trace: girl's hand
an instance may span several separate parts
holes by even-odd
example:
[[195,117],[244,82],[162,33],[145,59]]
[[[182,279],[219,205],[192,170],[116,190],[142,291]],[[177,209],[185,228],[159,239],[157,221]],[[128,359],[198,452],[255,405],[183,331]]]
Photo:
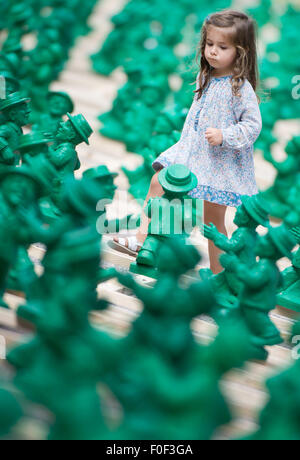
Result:
[[212,128],[207,128],[205,135],[205,137],[210,145],[217,146],[222,144],[223,140],[223,135],[221,130],[220,129]]

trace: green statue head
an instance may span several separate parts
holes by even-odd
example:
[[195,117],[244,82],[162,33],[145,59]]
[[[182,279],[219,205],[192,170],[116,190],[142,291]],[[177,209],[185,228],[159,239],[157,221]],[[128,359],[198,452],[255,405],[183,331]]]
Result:
[[252,226],[256,227],[260,225],[267,227],[269,222],[267,210],[267,204],[261,196],[260,193],[252,196],[242,196],[241,198],[242,204],[237,210],[234,222],[237,226]]
[[175,164],[161,170],[158,176],[159,182],[162,187],[167,195],[176,197],[180,197],[185,195],[196,187],[198,182],[196,177],[185,165],[179,164]]
[[83,179],[90,179],[97,182],[100,187],[101,193],[102,196],[99,199],[103,198],[112,200],[114,196],[115,192],[117,188],[114,183],[114,180],[119,174],[110,172],[106,165],[100,165],[100,166],[86,170],[83,174]]
[[38,180],[26,165],[21,167],[11,167],[10,169],[6,169],[0,176],[1,191],[4,199],[12,208],[16,208],[21,205],[25,206],[35,202],[40,193],[41,187]]
[[269,258],[274,260],[278,260],[284,257],[288,257],[291,261],[293,257],[292,250],[297,244],[296,239],[286,226],[283,224],[278,227],[269,227],[267,234],[259,238],[256,248],[256,254],[261,258]]
[[30,99],[22,97],[20,93],[13,93],[9,95],[8,94],[7,98],[0,103],[0,110],[5,116],[8,121],[11,121],[21,127],[27,125],[29,121],[30,113],[30,108],[29,103]]

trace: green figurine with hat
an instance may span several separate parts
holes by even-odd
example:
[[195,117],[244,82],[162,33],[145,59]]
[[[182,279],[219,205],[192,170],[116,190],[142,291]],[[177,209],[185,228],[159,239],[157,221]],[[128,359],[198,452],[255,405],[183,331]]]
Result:
[[83,177],[89,179],[96,181],[103,189],[103,198],[112,200],[114,196],[115,192],[117,188],[114,184],[114,180],[118,175],[118,173],[114,173],[110,172],[106,165],[100,165],[100,166],[86,170],[83,174]]
[[131,105],[123,115],[123,131],[124,131],[126,147],[129,152],[139,152],[146,147],[152,135],[155,122],[163,106],[164,94],[163,84],[160,78],[151,79],[144,79],[140,87],[140,94],[137,101]]
[[5,42],[0,53],[0,67],[1,71],[6,71],[11,72],[16,78],[20,79],[24,70],[23,60],[24,52],[22,46],[19,40],[15,41],[16,40],[10,40]]
[[[44,230],[43,222],[40,218],[40,214],[37,200],[45,194],[45,185],[40,172],[34,171],[26,165],[18,167],[12,166],[0,171],[0,187],[1,191],[0,208],[2,217],[0,225],[1,257],[0,295],[2,297],[7,286],[9,271],[17,266],[21,269],[18,270],[18,284],[24,288],[29,278],[33,279],[34,275],[33,266],[26,252],[27,247],[34,242],[43,242],[42,237]],[[6,306],[2,299],[1,304]],[[31,216],[34,216],[34,223]]]
[[28,157],[33,157],[40,157],[38,156],[46,157],[49,149],[49,145],[54,142],[50,137],[45,136],[42,132],[35,131],[27,134],[22,135],[19,140],[18,150],[21,155],[22,161],[26,163]]
[[89,138],[93,131],[91,127],[83,115],[80,114],[73,116],[68,112],[68,120],[60,123],[55,139],[55,144],[49,148],[49,151],[47,157],[57,171],[57,177],[56,182],[53,188],[53,192],[51,198],[54,203],[59,209],[61,205],[62,195],[62,187],[66,177],[70,174],[74,175],[74,171],[79,169],[81,165],[76,150],[76,146],[84,142],[89,145]]
[[[285,308],[295,311],[299,313],[300,311],[300,248],[298,248],[296,252],[293,254],[292,265],[287,267],[282,273],[283,282],[278,292],[277,299],[278,305]],[[290,230],[296,239],[298,246],[300,242],[300,227],[295,227]]]
[[296,240],[284,223],[280,226],[275,228],[270,226],[266,235],[258,237],[255,253],[258,258],[252,266],[250,266],[240,260],[237,256],[232,253],[222,254],[220,258],[221,263],[226,269],[233,271],[243,284],[238,297],[238,312],[244,320],[248,328],[251,338],[251,359],[267,360],[268,354],[264,346],[269,346],[279,344],[283,341],[278,330],[269,317],[270,312],[276,307],[276,295],[282,281],[281,275],[276,264],[277,261],[284,257],[292,259],[292,251],[296,244]]
[[106,165],[100,165],[100,166],[86,170],[83,174],[83,178],[94,181],[98,184],[100,193],[97,208],[100,214],[97,220],[97,229],[99,234],[110,233],[114,233],[131,228],[136,228],[137,224],[137,221],[133,219],[133,215],[128,215],[121,219],[106,220],[106,207],[113,200],[115,192],[117,188],[114,183],[114,179],[118,176],[118,173],[110,172]]
[[16,93],[12,93],[5,98],[5,100],[1,101],[0,104],[0,111],[7,111],[13,107],[19,106],[25,104],[26,104],[31,101],[30,100],[29,98],[25,97],[20,93],[18,92],[14,92]]
[[6,99],[0,101],[0,112],[2,112],[3,118],[3,122],[0,128],[0,169],[8,165],[16,165],[19,161],[19,160],[16,154],[18,147],[20,138],[23,133],[22,128],[27,125],[29,121],[30,111],[29,103],[30,99],[24,97],[19,93],[12,93],[7,96]]
[[134,61],[130,61],[124,65],[124,70],[128,77],[128,80],[125,85],[118,90],[117,96],[113,102],[112,109],[108,112],[104,113],[99,116],[99,120],[104,124],[100,131],[102,135],[115,140],[124,141],[126,134],[124,130],[124,115],[131,108],[132,102],[138,98],[140,93],[140,88],[139,86],[142,73],[142,65]]
[[161,170],[158,176],[158,180],[164,191],[164,196],[150,199],[144,210],[147,217],[151,218],[148,230],[148,235],[142,247],[139,252],[135,263],[131,264],[130,271],[143,274],[153,277],[156,276],[157,253],[161,242],[168,238],[176,236],[186,240],[188,235],[199,222],[197,222],[197,216],[193,205],[193,201],[187,194],[197,186],[197,178],[185,165],[179,164],[175,164]]
[[3,87],[1,87],[2,93],[4,97],[1,97],[1,99],[5,99],[7,96],[20,90],[20,84],[18,80],[14,77],[13,73],[6,70],[2,70],[1,72],[0,70],[1,85],[3,85]]
[[53,187],[56,181],[57,171],[48,158],[49,150],[49,146],[53,143],[53,139],[47,137],[41,132],[36,131],[21,136],[19,142],[18,150],[22,159],[22,163],[30,168],[34,173],[38,173],[40,178],[44,185],[44,193],[39,203],[41,211],[46,223],[50,223],[57,218],[60,213],[59,211],[51,200],[51,195],[53,192]]
[[10,392],[4,388],[3,389],[1,384],[0,389],[0,415],[1,413],[0,422],[0,439],[4,440],[3,437],[8,435],[10,431],[17,423],[21,419],[23,415],[23,411],[21,406],[15,395]]
[[89,145],[89,138],[91,135],[93,131],[91,127],[85,118],[82,114],[80,114],[73,116],[69,113],[67,113],[68,119],[69,117],[69,122],[72,126],[74,129],[78,137],[78,144],[84,142]]
[[85,177],[80,180],[76,180],[72,175],[67,175],[63,188],[62,195],[62,211],[68,214],[78,223],[85,219],[89,222],[96,222],[97,216],[97,204],[101,196],[101,185],[97,183],[97,182]]
[[33,130],[41,131],[52,138],[55,137],[60,124],[60,123],[64,121],[63,118],[67,113],[72,113],[74,110],[74,104],[71,98],[67,93],[58,91],[49,91],[47,95],[47,113],[42,114],[37,121],[37,123],[33,126]]
[[137,199],[143,198],[144,200],[147,195],[149,184],[154,174],[153,165],[158,155],[166,150],[179,141],[181,133],[180,131],[182,127],[180,114],[173,105],[161,111],[158,115],[153,128],[153,132],[148,142],[146,147],[139,152],[144,160],[143,164],[134,170],[130,170],[126,167],[122,167],[122,170],[126,175],[130,183],[129,192]]
[[[71,113],[74,111],[74,104],[71,98],[66,92],[58,91],[49,91],[47,98],[50,105],[53,101],[53,105],[52,109],[48,111],[54,114],[63,116],[64,114]],[[55,100],[56,104],[54,104]],[[60,102],[58,105],[58,101]],[[54,106],[56,106],[55,108],[54,110]]]

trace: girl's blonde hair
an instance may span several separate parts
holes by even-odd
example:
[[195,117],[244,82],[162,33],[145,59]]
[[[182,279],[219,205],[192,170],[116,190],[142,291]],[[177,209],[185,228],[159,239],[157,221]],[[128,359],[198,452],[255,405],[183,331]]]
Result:
[[232,30],[230,37],[237,50],[237,55],[233,69],[232,84],[232,89],[233,95],[240,97],[240,89],[247,78],[256,92],[259,82],[259,75],[257,61],[257,42],[256,35],[257,26],[255,21],[250,17],[244,13],[232,10],[224,10],[211,15],[207,18],[202,28],[198,52],[196,58],[198,62],[200,56],[200,71],[198,84],[199,88],[193,92],[198,93],[198,99],[202,96],[204,90],[209,83],[211,72],[211,68],[205,57],[205,51],[208,27],[213,26],[221,28],[231,28]]

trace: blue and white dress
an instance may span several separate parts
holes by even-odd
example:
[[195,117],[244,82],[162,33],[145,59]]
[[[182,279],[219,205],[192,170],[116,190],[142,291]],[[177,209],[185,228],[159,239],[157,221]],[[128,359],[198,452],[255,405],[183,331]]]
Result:
[[[255,177],[253,154],[253,145],[262,130],[262,119],[256,95],[250,82],[246,80],[240,90],[241,97],[232,95],[231,76],[212,77],[201,98],[197,101],[197,93],[187,116],[180,139],[177,143],[159,155],[153,164],[153,168],[157,170],[175,163],[184,164],[198,177],[198,186],[189,193],[190,196],[219,204],[236,207],[241,204],[241,195],[253,195],[258,193]],[[219,146],[211,146],[205,138],[205,133],[208,127],[221,129],[223,134],[223,143]]]

